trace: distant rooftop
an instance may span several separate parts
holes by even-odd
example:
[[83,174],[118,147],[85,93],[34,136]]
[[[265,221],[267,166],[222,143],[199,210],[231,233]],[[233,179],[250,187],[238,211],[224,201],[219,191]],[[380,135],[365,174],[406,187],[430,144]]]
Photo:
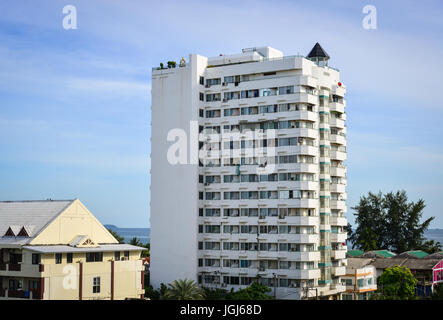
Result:
[[425,252],[421,250],[417,250],[415,251],[410,251],[404,252],[398,255],[397,257],[418,258],[423,258],[429,255]]
[[347,255],[352,257],[356,257],[360,256],[364,254],[364,251],[360,250],[358,250],[352,249],[354,250],[349,250],[347,251]]

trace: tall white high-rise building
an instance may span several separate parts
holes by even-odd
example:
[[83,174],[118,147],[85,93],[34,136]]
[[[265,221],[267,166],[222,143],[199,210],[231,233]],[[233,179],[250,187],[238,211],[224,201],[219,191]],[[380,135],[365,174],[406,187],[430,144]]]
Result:
[[[243,49],[241,54],[223,55],[212,58],[191,54],[187,63],[183,60],[176,67],[152,69],[151,223],[151,283],[156,287],[180,278],[194,279],[203,286],[214,288],[239,289],[257,280],[271,287],[277,298],[298,299],[309,297],[331,297],[345,290],[339,278],[345,274],[346,258],[346,190],[346,169],[343,162],[346,158],[345,87],[340,81],[338,70],[328,66],[329,55],[317,43],[307,56],[283,56],[282,52],[269,47]],[[204,150],[199,157],[199,148]]]

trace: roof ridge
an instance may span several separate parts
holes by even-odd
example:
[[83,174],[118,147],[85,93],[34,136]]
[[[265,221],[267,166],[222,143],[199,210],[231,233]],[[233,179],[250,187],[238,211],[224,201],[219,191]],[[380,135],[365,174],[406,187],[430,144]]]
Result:
[[65,202],[69,201],[72,202],[78,199],[76,198],[74,199],[61,199],[53,200],[55,199],[37,200],[1,200],[0,203],[15,203],[22,202],[20,203],[33,202]]

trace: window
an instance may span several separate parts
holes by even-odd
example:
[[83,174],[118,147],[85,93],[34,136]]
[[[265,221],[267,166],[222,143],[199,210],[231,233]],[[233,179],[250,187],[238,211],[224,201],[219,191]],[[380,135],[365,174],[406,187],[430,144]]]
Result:
[[199,109],[199,117],[202,117],[203,119],[204,115],[204,110],[203,109]]
[[33,265],[40,264],[41,260],[41,255],[39,254],[32,254],[32,263]]
[[93,293],[100,293],[100,277],[94,277],[93,280]]
[[86,262],[99,262],[103,261],[103,253],[101,252],[87,252],[86,255]]
[[200,91],[199,95],[199,99],[200,101],[204,101],[204,93],[201,93]]
[[208,86],[215,85],[219,85],[221,83],[221,79],[220,78],[217,78],[213,79],[207,79],[206,81],[206,85]]
[[129,252],[130,251],[124,251],[124,256],[126,259],[127,260],[128,260],[130,255]]
[[199,81],[200,85],[204,85],[204,77],[202,76],[200,76]]
[[55,256],[55,263],[57,264],[61,264],[62,262],[62,254],[60,253],[56,253]]
[[119,261],[120,259],[120,252],[118,251],[116,252],[114,252],[114,259],[115,261]]
[[279,90],[279,95],[286,94],[290,94],[294,93],[294,86],[287,86],[283,87],[280,87]]
[[234,83],[234,76],[226,76],[228,77],[224,77],[224,82],[227,83]]
[[67,253],[66,259],[67,261],[67,263],[72,263],[73,261],[73,253]]

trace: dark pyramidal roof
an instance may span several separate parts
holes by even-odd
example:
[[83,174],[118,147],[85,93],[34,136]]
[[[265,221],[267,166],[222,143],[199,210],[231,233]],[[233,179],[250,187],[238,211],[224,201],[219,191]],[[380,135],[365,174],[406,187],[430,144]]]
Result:
[[318,42],[317,42],[312,49],[308,55],[307,58],[319,57],[323,57],[329,59],[330,57],[326,52],[320,45]]

